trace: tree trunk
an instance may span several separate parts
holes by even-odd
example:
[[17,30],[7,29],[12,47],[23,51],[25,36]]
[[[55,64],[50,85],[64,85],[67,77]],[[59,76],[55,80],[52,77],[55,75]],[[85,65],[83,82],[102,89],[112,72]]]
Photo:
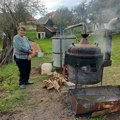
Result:
[[12,44],[14,35],[17,33],[16,27],[10,26],[12,27],[8,30],[4,30],[4,31],[6,35],[3,41],[3,49],[0,53],[0,66],[4,64],[5,64],[9,63],[13,61],[13,45]]

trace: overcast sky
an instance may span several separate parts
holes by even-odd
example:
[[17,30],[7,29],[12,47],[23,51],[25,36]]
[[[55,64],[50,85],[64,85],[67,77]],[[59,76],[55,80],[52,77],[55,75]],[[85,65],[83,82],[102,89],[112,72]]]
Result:
[[61,7],[64,6],[69,7],[69,8],[79,4],[82,0],[43,0],[44,3],[48,10],[49,11],[56,10],[56,9]]
[[[59,8],[64,6],[70,8],[71,8],[77,5],[83,1],[85,0],[42,0],[47,9],[48,12],[54,11]],[[38,15],[36,16],[35,17],[35,18],[39,18],[41,16]],[[90,0],[88,0],[88,1],[89,1]]]

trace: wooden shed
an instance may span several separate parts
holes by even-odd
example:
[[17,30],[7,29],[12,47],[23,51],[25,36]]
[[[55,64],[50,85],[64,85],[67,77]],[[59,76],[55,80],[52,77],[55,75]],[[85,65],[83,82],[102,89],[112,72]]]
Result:
[[54,15],[53,16],[53,12],[46,15],[46,16],[39,19],[38,19],[36,23],[37,27],[37,37],[38,39],[42,39],[46,37],[49,38],[56,34],[56,28],[54,27],[53,20],[52,19]]

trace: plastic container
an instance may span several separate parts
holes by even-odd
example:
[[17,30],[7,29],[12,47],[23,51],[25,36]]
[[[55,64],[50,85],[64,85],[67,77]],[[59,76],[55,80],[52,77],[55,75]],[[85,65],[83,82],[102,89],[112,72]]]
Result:
[[37,55],[39,57],[43,57],[44,55],[44,53],[42,52],[38,52]]

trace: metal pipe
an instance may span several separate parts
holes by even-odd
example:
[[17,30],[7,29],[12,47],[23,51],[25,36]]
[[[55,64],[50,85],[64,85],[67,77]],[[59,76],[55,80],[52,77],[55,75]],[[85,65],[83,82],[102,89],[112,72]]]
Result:
[[[116,25],[120,23],[120,18],[116,17],[118,18],[114,18],[109,21],[108,24],[106,31],[106,37],[105,50],[104,63],[104,67],[111,66],[112,64],[111,56],[112,42],[112,37],[114,32],[115,34],[116,30]],[[120,30],[120,27],[119,28]]]
[[60,66],[62,70],[62,59],[63,55],[62,48],[62,39],[60,37]]
[[112,42],[112,32],[108,30],[106,32],[106,37],[105,50],[104,63],[104,67],[111,66],[112,63],[111,56]]
[[105,47],[106,45],[105,54],[105,60],[110,60],[111,58],[111,54],[112,40],[112,33],[109,31],[107,31],[106,36],[106,42]]
[[76,78],[75,89],[77,89],[78,81],[78,65],[75,65],[76,70],[75,68],[75,75],[76,77],[75,80]]
[[83,34],[87,34],[87,25],[84,23],[81,23],[77,24],[69,26],[63,30],[63,32],[67,30],[76,28],[77,27],[82,26],[83,28]]

